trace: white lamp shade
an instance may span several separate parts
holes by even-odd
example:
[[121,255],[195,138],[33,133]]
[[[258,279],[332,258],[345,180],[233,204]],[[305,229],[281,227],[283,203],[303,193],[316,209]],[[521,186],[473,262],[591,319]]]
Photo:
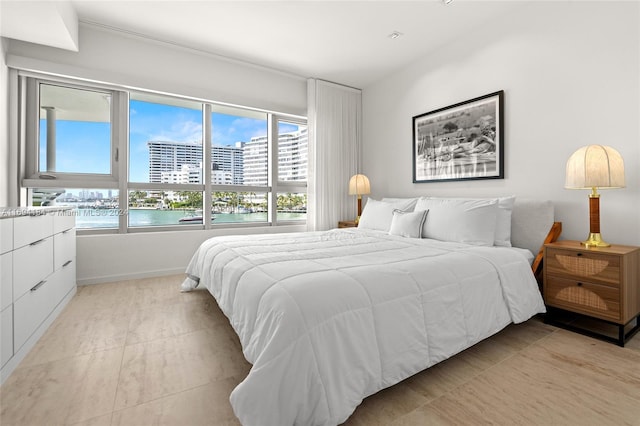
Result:
[[621,188],[625,187],[624,171],[624,163],[620,154],[614,149],[608,146],[596,145],[589,145],[579,149],[571,155],[566,165],[566,175],[565,188],[574,189],[611,188]]
[[352,176],[349,182],[349,195],[357,195],[370,194],[370,186],[369,179],[365,175],[361,174],[357,174]]

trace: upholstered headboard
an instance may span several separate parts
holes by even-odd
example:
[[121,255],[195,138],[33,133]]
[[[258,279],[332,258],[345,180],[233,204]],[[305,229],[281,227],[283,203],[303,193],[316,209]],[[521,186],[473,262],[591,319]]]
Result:
[[[511,219],[511,245],[515,247],[524,248],[528,249],[535,257],[533,268],[535,273],[541,265],[542,253],[543,244],[555,241],[561,233],[561,224],[558,222],[554,222],[554,207],[551,201],[544,200],[522,199],[516,197],[512,210]],[[380,201],[390,202],[407,201],[417,200],[417,198],[384,198]]]
[[554,205],[549,201],[542,201],[516,198],[512,212],[512,217],[511,242],[513,246],[523,248],[529,249],[535,256],[538,252],[554,223]]
[[512,214],[511,242],[513,246],[528,249],[534,254],[534,260],[532,264],[532,269],[539,283],[541,282],[542,274],[543,248],[544,244],[556,241],[562,230],[562,223],[554,221],[554,209],[553,204],[549,201],[542,201],[523,199],[516,199],[513,207]]

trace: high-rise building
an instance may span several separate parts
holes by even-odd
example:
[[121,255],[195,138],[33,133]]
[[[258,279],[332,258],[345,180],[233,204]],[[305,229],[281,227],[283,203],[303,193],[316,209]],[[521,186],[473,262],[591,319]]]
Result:
[[[234,146],[212,146],[212,184],[221,184],[266,186],[268,182],[268,139],[266,135],[251,138],[249,142],[239,142]],[[202,167],[203,151],[201,142],[148,141],[149,153],[149,183],[202,183]],[[306,181],[307,175],[308,140],[306,127],[295,132],[281,133],[278,139],[278,175],[280,181]]]
[[[241,185],[244,183],[243,179],[244,159],[243,142],[237,142],[235,147],[227,146],[212,146],[212,168],[213,172],[220,171],[231,172],[232,176],[232,180],[231,184],[237,185]],[[212,177],[212,183],[216,183],[215,182]]]
[[266,186],[268,183],[268,140],[267,136],[252,137],[250,142],[244,144],[244,164],[243,175],[244,185]]
[[[177,173],[174,179],[184,175],[182,167],[186,165],[196,169],[202,164],[203,156],[202,144],[197,142],[148,141],[149,153],[149,183],[163,183],[163,173]],[[243,149],[241,144],[240,146],[212,146],[212,165],[213,175],[212,182],[222,182],[239,185],[243,184]],[[188,182],[180,183],[201,183],[202,179],[196,182],[191,180],[193,176],[193,172]],[[218,173],[215,171],[222,171],[231,173],[231,183],[226,173]],[[172,180],[170,176],[165,174],[165,179]]]
[[307,181],[308,151],[308,142],[307,127],[295,132],[279,134],[278,143],[278,179],[281,181]]
[[[308,151],[308,141],[307,130],[306,127],[295,132],[281,133],[278,138],[278,179],[282,181],[306,181],[307,177]],[[244,144],[244,183],[248,185],[266,186],[268,181],[268,161],[267,148],[268,140],[267,136],[258,136],[251,139],[248,143]]]
[[[161,172],[161,183],[181,184],[198,183],[202,182],[202,161],[197,167],[189,164],[183,165],[179,171],[171,171]],[[229,185],[233,184],[233,175],[231,172],[224,170],[212,170],[211,179],[212,184],[217,185]]]
[[202,162],[201,161],[199,166],[194,166],[190,164],[185,164],[181,166],[180,170],[165,171],[161,172],[161,183],[181,184],[198,183],[202,182],[202,170],[201,166]]
[[183,165],[189,165],[196,166],[202,162],[203,154],[201,142],[181,142],[159,141],[148,141],[147,144],[149,148],[149,182],[154,183],[162,183],[162,172],[167,172],[180,171]]

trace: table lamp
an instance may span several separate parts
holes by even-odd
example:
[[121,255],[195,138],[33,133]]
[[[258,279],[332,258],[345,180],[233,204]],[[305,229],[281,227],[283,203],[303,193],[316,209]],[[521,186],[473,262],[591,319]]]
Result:
[[599,200],[600,196],[596,188],[625,188],[624,169],[624,163],[622,158],[616,150],[608,146],[598,145],[589,145],[579,149],[571,155],[566,165],[566,174],[565,189],[592,189],[589,197],[590,231],[589,238],[581,243],[588,247],[607,247],[611,245],[602,240],[600,233],[600,223]]
[[357,218],[355,219],[355,223],[358,224],[362,211],[362,195],[370,194],[370,184],[369,180],[365,175],[361,174],[356,174],[350,178],[349,185],[349,195],[357,195]]

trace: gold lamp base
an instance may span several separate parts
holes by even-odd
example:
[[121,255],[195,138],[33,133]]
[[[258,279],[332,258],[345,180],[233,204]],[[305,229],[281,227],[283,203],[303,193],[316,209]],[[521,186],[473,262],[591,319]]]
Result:
[[590,233],[588,239],[580,243],[586,247],[586,248],[593,247],[609,247],[612,245],[608,243],[604,241],[603,241],[600,233]]

